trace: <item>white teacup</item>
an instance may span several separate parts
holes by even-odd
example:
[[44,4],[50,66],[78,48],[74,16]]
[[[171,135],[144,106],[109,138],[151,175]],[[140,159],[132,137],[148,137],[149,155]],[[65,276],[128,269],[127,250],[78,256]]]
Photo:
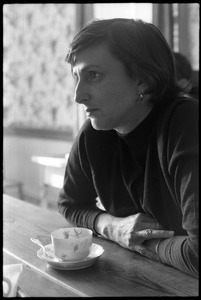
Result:
[[86,258],[89,254],[90,252],[90,248],[92,244],[92,230],[86,228],[76,227],[70,227],[68,228],[61,228],[52,232],[51,235],[51,239],[52,241],[54,254],[59,258],[64,261],[67,260],[73,261],[74,260],[78,260]]

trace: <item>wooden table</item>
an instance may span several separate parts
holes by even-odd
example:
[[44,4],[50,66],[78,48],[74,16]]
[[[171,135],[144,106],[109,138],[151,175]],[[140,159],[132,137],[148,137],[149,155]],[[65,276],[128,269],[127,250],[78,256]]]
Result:
[[101,257],[91,266],[82,270],[64,271],[53,269],[37,257],[36,253],[39,248],[30,241],[30,237],[37,235],[48,235],[55,229],[70,226],[67,222],[59,213],[44,209],[12,197],[4,195],[3,204],[3,240],[4,264],[16,262],[23,264],[23,272],[18,286],[22,288],[27,295],[37,297],[41,296],[52,297],[75,297],[80,296],[84,297],[113,296],[134,296],[198,296],[198,280],[175,269],[147,259],[139,254],[128,250],[110,241],[97,237],[93,237],[93,242],[98,244],[104,247],[105,251]]

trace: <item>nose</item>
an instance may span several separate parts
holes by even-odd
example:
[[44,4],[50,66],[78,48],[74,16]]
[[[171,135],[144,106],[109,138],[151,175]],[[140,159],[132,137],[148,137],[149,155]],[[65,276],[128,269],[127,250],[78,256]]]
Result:
[[87,85],[83,83],[80,81],[78,81],[75,89],[74,97],[74,101],[79,104],[82,104],[89,100],[89,94],[87,90]]

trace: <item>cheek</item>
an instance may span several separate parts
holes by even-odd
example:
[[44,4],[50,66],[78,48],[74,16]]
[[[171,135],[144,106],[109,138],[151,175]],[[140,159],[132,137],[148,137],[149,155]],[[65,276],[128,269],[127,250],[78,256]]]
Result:
[[123,108],[128,106],[133,105],[135,95],[134,97],[134,95],[132,91],[128,89],[124,89],[124,87],[120,85],[114,89],[113,92],[110,93],[109,97],[110,97],[109,99],[112,105],[114,105],[118,108]]
[[99,91],[99,97],[101,94],[101,98],[104,103],[108,105],[112,105],[116,104],[116,105],[121,103],[123,98],[124,98],[125,93],[124,93],[122,88],[120,84],[111,83],[113,84],[109,84],[102,86],[100,90]]
[[93,96],[92,97],[94,96],[94,100],[95,102],[103,107],[108,107],[112,105],[114,105],[114,103],[119,101],[118,97],[118,93],[117,89],[113,86],[112,85],[104,84],[105,85],[101,85],[97,87],[96,88],[92,93]]
[[107,82],[96,87],[96,91],[93,92],[95,92],[97,101],[103,105],[101,106],[111,107],[111,105],[113,109],[120,107],[118,108],[124,107],[128,105],[132,105],[133,102],[135,98],[136,90],[134,84],[131,84],[126,81],[122,80],[112,80],[108,82]]

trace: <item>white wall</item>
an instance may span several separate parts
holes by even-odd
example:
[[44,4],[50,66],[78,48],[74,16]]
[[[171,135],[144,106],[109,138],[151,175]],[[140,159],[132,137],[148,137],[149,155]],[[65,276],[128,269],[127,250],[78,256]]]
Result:
[[47,156],[69,153],[73,142],[53,140],[34,138],[30,138],[18,136],[4,136],[3,143],[3,170],[5,178],[14,180],[21,181],[23,185],[23,191],[25,195],[29,195],[30,197],[38,199],[40,194],[40,166],[39,166],[31,161],[32,155]]

